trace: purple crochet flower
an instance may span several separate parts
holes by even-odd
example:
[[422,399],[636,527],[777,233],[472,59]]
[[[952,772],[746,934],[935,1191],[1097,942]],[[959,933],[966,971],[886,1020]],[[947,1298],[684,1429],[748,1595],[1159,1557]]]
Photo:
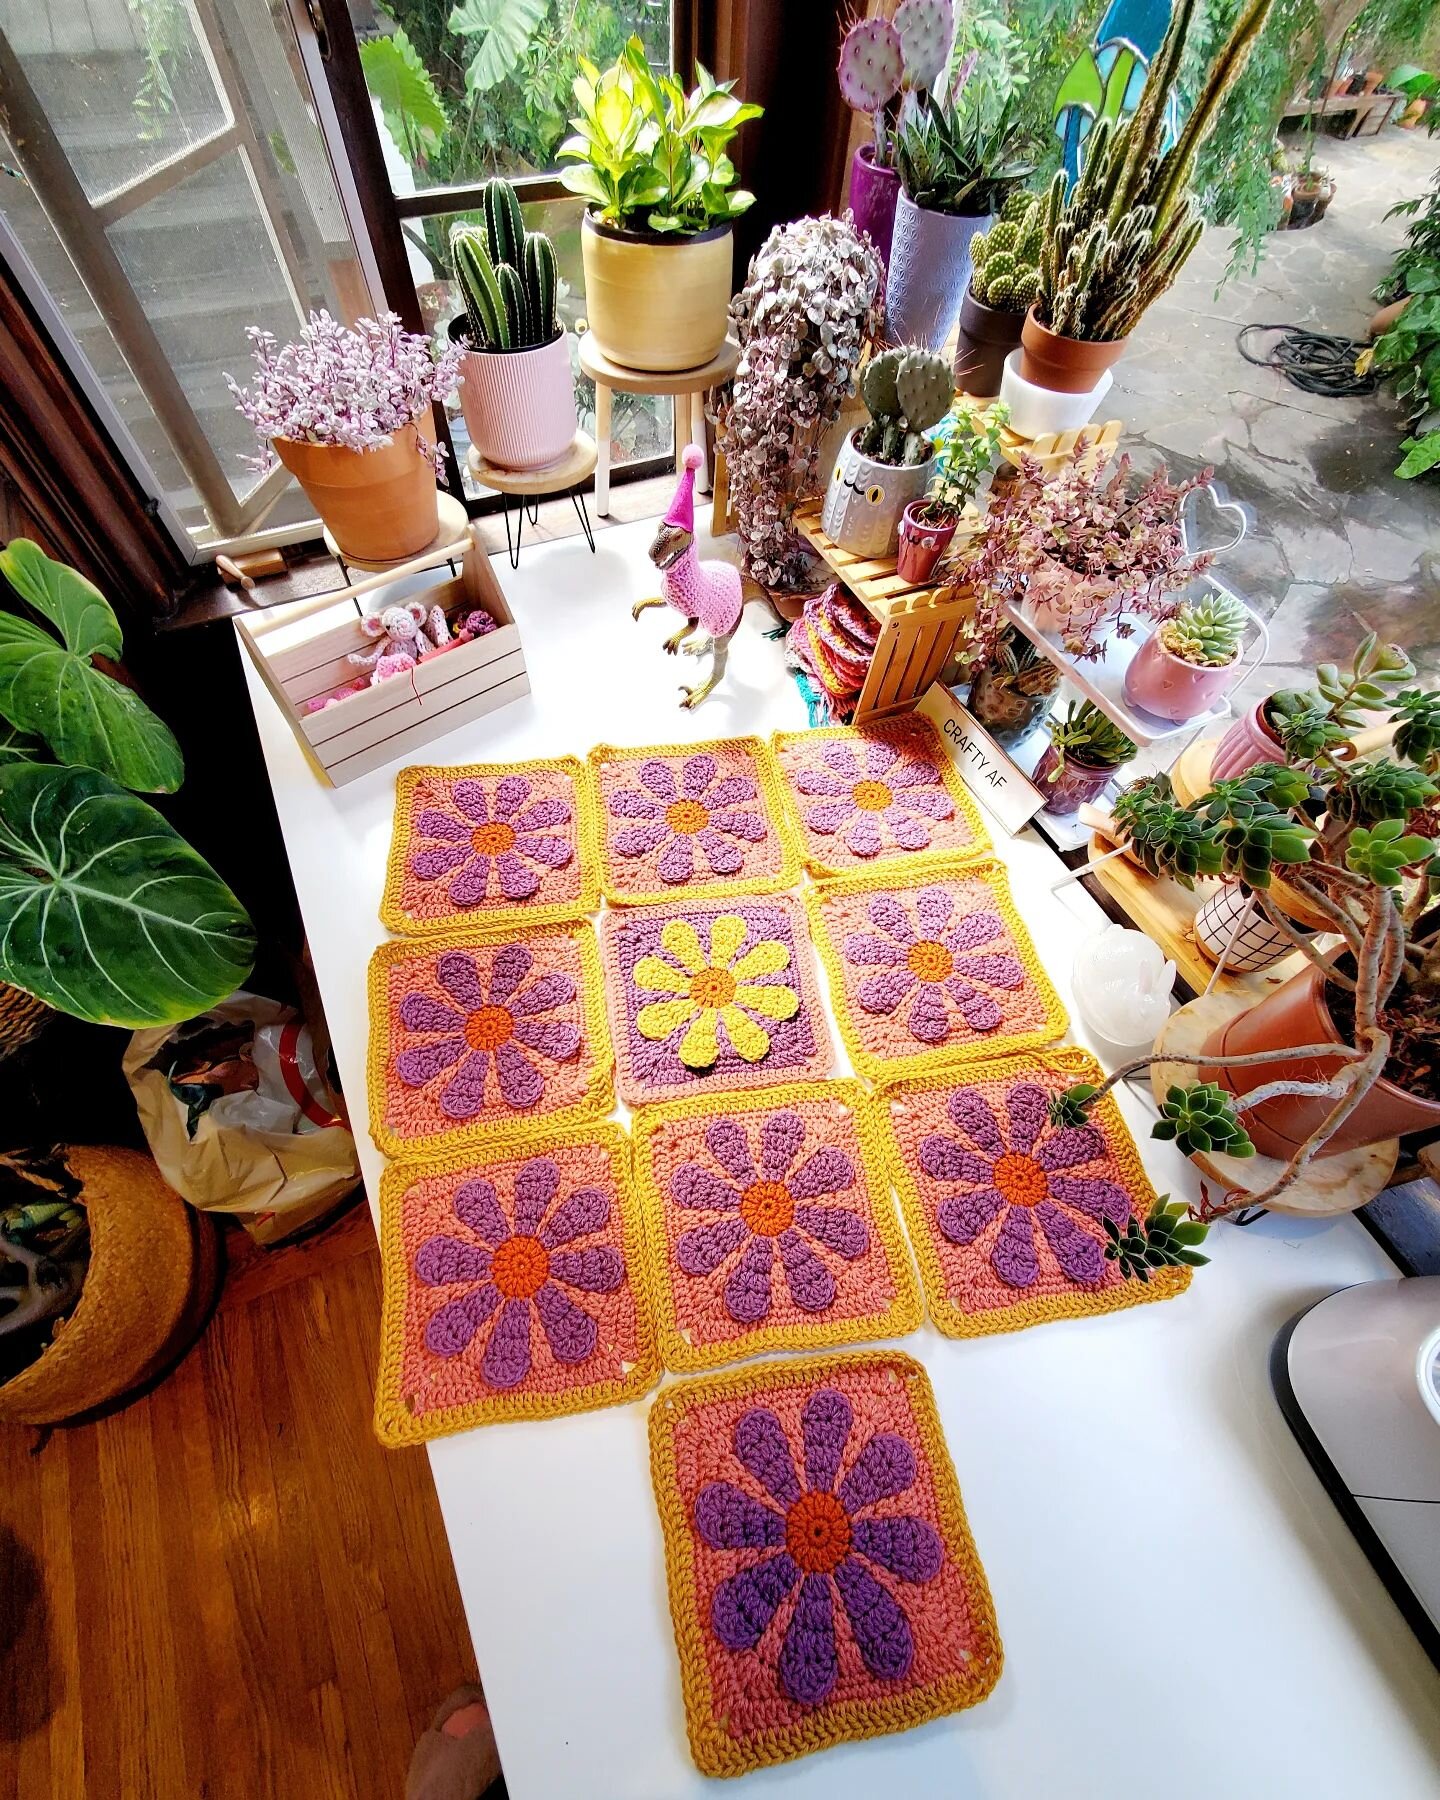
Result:
[[713,1549],[764,1552],[718,1585],[711,1599],[711,1624],[721,1644],[731,1651],[754,1650],[789,1597],[795,1593],[778,1658],[779,1687],[797,1705],[818,1706],[832,1693],[840,1671],[834,1626],[837,1594],[861,1659],[873,1678],[899,1681],[910,1671],[915,1651],[910,1624],[889,1583],[877,1578],[876,1570],[907,1584],[932,1581],[943,1565],[944,1551],[937,1532],[921,1517],[893,1513],[871,1517],[877,1504],[907,1492],[917,1477],[916,1455],[904,1439],[887,1431],[871,1434],[840,1478],[853,1423],[852,1405],[842,1393],[826,1388],[807,1400],[801,1421],[804,1484],[798,1478],[791,1446],[778,1416],[768,1408],[755,1408],[740,1416],[734,1431],[734,1453],[745,1470],[778,1505],[768,1505],[732,1481],[708,1483],[697,1496],[694,1511],[698,1535]]
[[912,1037],[926,1044],[942,1043],[951,1031],[951,1010],[955,1008],[972,1031],[993,1031],[1002,1021],[1002,1009],[989,989],[1017,991],[1024,983],[1024,966],[1010,953],[983,952],[983,946],[1004,938],[1005,926],[998,914],[986,910],[963,914],[952,924],[956,901],[943,887],[927,887],[915,893],[913,918],[896,895],[880,893],[869,902],[868,918],[885,936],[859,932],[848,935],[841,946],[845,960],[855,966],[880,968],[881,972],[862,981],[856,993],[860,1005],[871,1013],[895,1015],[912,993],[904,1023]]
[[717,780],[716,757],[704,751],[686,758],[678,781],[670,763],[657,758],[646,761],[639,769],[640,789],[621,789],[609,798],[608,809],[613,817],[642,821],[616,830],[612,842],[618,856],[637,857],[664,846],[655,868],[665,882],[678,885],[689,882],[696,873],[695,848],[697,844],[714,875],[738,874],[743,864],[742,842],[760,842],[766,835],[766,822],[756,811],[744,809],[758,798],[754,781],[734,773]]
[[428,1286],[462,1289],[435,1312],[425,1328],[426,1347],[441,1357],[460,1356],[493,1318],[481,1361],[481,1374],[491,1386],[508,1390],[524,1379],[531,1369],[531,1314],[537,1315],[553,1356],[567,1366],[582,1363],[594,1353],[598,1339],[598,1322],[561,1289],[598,1294],[614,1293],[624,1281],[621,1253],[611,1246],[579,1243],[608,1227],[611,1201],[600,1188],[577,1188],[551,1213],[561,1176],[555,1162],[540,1157],[523,1165],[515,1177],[513,1220],[507,1218],[491,1181],[477,1178],[464,1183],[454,1195],[453,1212],[474,1238],[434,1235],[420,1245],[415,1258],[416,1275]]
[[448,897],[459,907],[477,906],[489,896],[492,870],[503,898],[517,902],[535,895],[547,870],[567,866],[575,854],[568,836],[554,834],[571,820],[571,808],[562,798],[540,798],[529,805],[532,784],[526,777],[511,775],[501,778],[488,795],[485,782],[470,777],[456,782],[450,794],[459,816],[436,807],[424,808],[415,819],[416,836],[443,841],[413,852],[409,868],[419,880],[437,880],[455,870]]
[[556,1064],[575,1058],[581,1047],[581,1033],[576,1023],[540,1017],[575,1000],[577,989],[573,976],[554,969],[525,985],[536,958],[525,944],[506,944],[496,953],[487,990],[474,954],[457,950],[445,951],[436,962],[436,979],[456,1003],[454,1009],[422,992],[407,993],[399,1008],[399,1024],[408,1032],[427,1035],[431,1041],[403,1050],[395,1060],[396,1074],[409,1087],[423,1087],[451,1068],[457,1071],[440,1096],[440,1109],[454,1119],[469,1119],[484,1105],[487,1076],[492,1066],[501,1097],[510,1107],[529,1108],[540,1102],[546,1079],[527,1051]]
[[732,1118],[718,1119],[705,1133],[706,1146],[730,1180],[697,1163],[684,1163],[670,1178],[670,1197],[678,1207],[719,1214],[718,1218],[683,1233],[676,1244],[676,1260],[685,1275],[723,1279],[723,1303],[732,1320],[745,1325],[759,1324],[770,1314],[776,1248],[793,1303],[811,1314],[823,1312],[836,1300],[835,1276],[806,1238],[850,1261],[864,1254],[870,1243],[866,1222],[842,1206],[815,1204],[824,1197],[841,1194],[855,1185],[856,1172],[849,1156],[834,1146],[821,1146],[795,1168],[805,1140],[805,1124],[798,1114],[784,1109],[766,1116],[760,1128],[758,1158],[742,1126]]
[[939,1231],[955,1244],[968,1246],[995,1228],[988,1261],[996,1274],[1012,1288],[1033,1286],[1040,1272],[1033,1224],[1037,1223],[1064,1276],[1076,1283],[1099,1283],[1106,1270],[1102,1221],[1108,1218],[1122,1230],[1134,1210],[1126,1190],[1101,1174],[1084,1172],[1086,1166],[1109,1158],[1104,1138],[1093,1124],[1055,1127],[1049,1119],[1047,1091],[1035,1082],[1018,1082],[1007,1089],[1004,1128],[979,1088],[962,1088],[949,1097],[948,1113],[961,1134],[960,1142],[937,1132],[921,1141],[919,1165],[936,1182],[958,1185],[960,1191],[940,1201],[936,1214]]
[[953,818],[954,804],[933,761],[904,753],[886,739],[875,737],[863,744],[863,760],[849,744],[828,740],[819,751],[826,769],[796,769],[791,780],[800,794],[824,797],[803,811],[804,824],[819,834],[837,835],[850,851],[861,857],[876,857],[889,843],[905,851],[926,849],[932,838],[931,822]]

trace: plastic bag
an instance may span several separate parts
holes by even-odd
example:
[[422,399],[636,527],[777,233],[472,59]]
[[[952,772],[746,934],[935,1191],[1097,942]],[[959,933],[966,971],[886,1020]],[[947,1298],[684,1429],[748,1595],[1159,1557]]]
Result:
[[361,1179],[354,1141],[316,1051],[312,1030],[291,1007],[239,990],[217,1008],[179,1025],[134,1032],[122,1063],[150,1150],[166,1181],[197,1209],[234,1214],[257,1244],[272,1244],[297,1232],[332,1209]]

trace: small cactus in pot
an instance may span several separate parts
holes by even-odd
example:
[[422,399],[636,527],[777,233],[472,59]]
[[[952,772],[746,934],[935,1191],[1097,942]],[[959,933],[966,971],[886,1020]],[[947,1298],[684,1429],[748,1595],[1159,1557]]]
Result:
[[822,514],[822,527],[841,548],[858,555],[887,556],[895,550],[900,515],[908,504],[923,497],[932,471],[935,450],[924,434],[940,422],[950,407],[952,391],[949,367],[943,358],[921,349],[886,350],[870,360],[861,378],[859,389],[872,418],[843,444],[831,477]]
[[999,391],[1006,356],[1019,346],[1025,315],[1039,294],[1039,263],[1042,239],[1042,203],[1040,197],[1018,192],[1009,197],[995,225],[971,239],[972,274],[961,306],[954,372],[957,390],[984,397]]
[[1239,675],[1240,647],[1250,615],[1238,598],[1216,587],[1201,598],[1181,604],[1141,646],[1125,672],[1124,694],[1128,703],[1175,723],[1211,710]]

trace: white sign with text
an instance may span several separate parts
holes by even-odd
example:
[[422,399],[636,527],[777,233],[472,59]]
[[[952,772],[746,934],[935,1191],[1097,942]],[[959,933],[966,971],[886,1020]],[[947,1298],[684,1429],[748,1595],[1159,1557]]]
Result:
[[1045,803],[1039,791],[946,688],[936,683],[921,699],[916,708],[939,726],[954,763],[972,796],[1011,835],[1020,830]]

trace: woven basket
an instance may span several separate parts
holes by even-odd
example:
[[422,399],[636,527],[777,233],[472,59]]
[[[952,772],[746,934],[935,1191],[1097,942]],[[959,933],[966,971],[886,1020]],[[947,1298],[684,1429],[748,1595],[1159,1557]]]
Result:
[[70,1147],[63,1153],[73,1175],[80,1181],[90,1229],[90,1256],[80,1303],[39,1359],[0,1388],[0,1423],[50,1424],[86,1412],[120,1396],[150,1371],[185,1314],[195,1273],[195,1241],[186,1203],[167,1186],[149,1157],[120,1148]]
[[0,1061],[16,1052],[37,1035],[53,1014],[53,1009],[45,1002],[19,988],[0,982]]

